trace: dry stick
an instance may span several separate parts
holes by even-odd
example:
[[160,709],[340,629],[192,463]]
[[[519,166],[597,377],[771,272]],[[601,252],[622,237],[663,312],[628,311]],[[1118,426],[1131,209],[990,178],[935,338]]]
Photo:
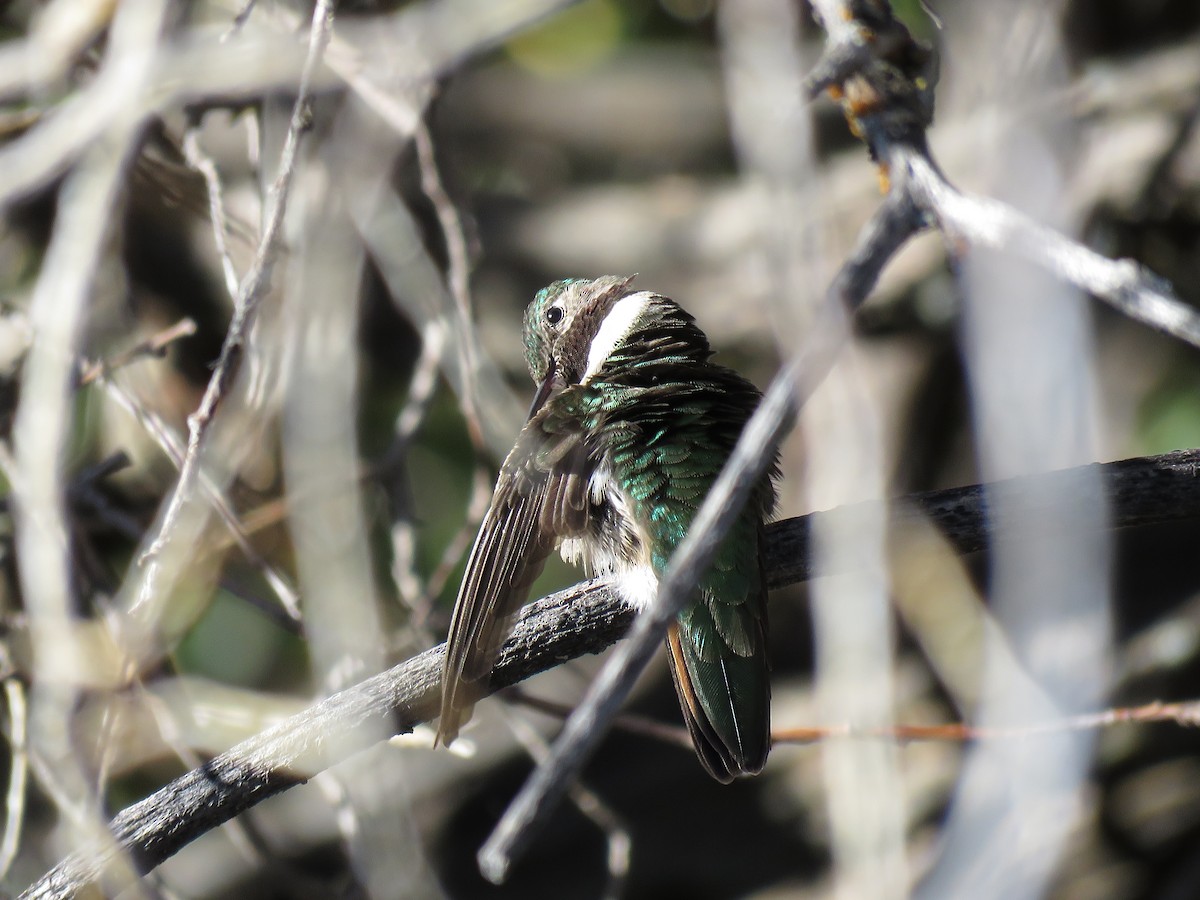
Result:
[[582,703],[567,722],[546,763],[539,766],[512,802],[477,857],[483,876],[496,883],[503,881],[513,858],[521,852],[589,756],[632,686],[663,640],[668,627],[680,610],[793,422],[800,405],[820,383],[847,335],[846,310],[853,310],[865,299],[886,262],[920,225],[905,197],[888,197],[865,228],[854,251],[837,275],[799,353],[776,378],[743,431],[733,454],[697,514],[687,536],[676,551],[660,583],[656,599],[639,615],[628,640],[620,645],[598,675]]
[[[65,898],[97,879],[120,848],[148,871],[196,838],[269,797],[310,777],[316,770],[305,765],[335,765],[323,744],[329,732],[343,736],[337,749],[347,754],[373,744],[382,721],[399,734],[438,715],[444,649],[441,645],[320,702],[222,754],[118,814],[109,825],[116,844],[85,847],[69,856],[28,890],[24,897]],[[493,693],[570,659],[605,650],[625,633],[635,614],[605,582],[592,579],[536,601],[523,609],[497,664],[491,687]],[[1200,507],[1200,449],[1098,465],[1111,502],[1115,529],[1192,518]],[[905,501],[940,527],[963,553],[986,547],[994,534],[987,518],[983,486],[976,485],[912,496]],[[794,583],[816,575],[809,558],[809,536],[819,516],[853,514],[853,507],[778,522],[767,529],[765,565],[772,588]],[[1047,493],[1044,480],[1065,477],[1058,472],[989,485],[988,491],[1015,491],[1035,502]],[[1150,720],[1118,711],[1097,714],[1097,723]],[[1191,723],[1182,709],[1176,720]],[[888,508],[901,511],[905,504],[893,503]],[[908,512],[893,516],[902,523]]]
[[[613,719],[613,729],[656,740],[662,743],[674,745],[685,750],[692,750],[694,745],[686,728],[668,724],[652,718],[635,714],[621,713]],[[505,690],[500,696],[504,700],[559,719],[564,720],[572,713],[574,706],[553,701],[530,694],[519,687],[515,686]]]
[[1137,707],[1113,708],[1099,712],[1074,715],[1058,720],[1027,724],[983,727],[960,723],[925,725],[896,725],[885,728],[859,728],[849,725],[779,729],[773,733],[773,744],[801,744],[833,739],[879,739],[903,742],[930,741],[958,743],[1021,739],[1073,731],[1093,730],[1124,723],[1170,723],[1191,727],[1200,726],[1200,700],[1172,703],[1154,702]]
[[943,176],[925,150],[903,146],[892,159],[904,167],[896,176],[907,180],[906,187],[917,206],[929,215],[950,240],[960,240],[972,246],[1006,251],[1041,266],[1050,273],[1104,301],[1128,317],[1200,348],[1200,315],[1177,299],[1167,283],[1132,260],[1111,260],[1037,222],[999,201],[958,191]]
[[239,280],[228,246],[228,228],[220,176],[213,160],[199,146],[199,123],[189,126],[185,132],[182,144],[185,160],[192,169],[200,173],[205,181],[209,200],[210,216],[215,246],[221,263],[227,291],[235,303],[238,296]]
[[[211,828],[272,795],[312,777],[320,766],[331,765],[325,738],[338,733],[337,752],[346,755],[374,744],[382,727],[402,733],[437,715],[444,647],[437,647],[333,696],[223,754],[118,814],[110,824],[114,845],[129,848],[138,864],[147,871]],[[519,680],[600,645],[611,644],[625,631],[633,615],[606,586],[591,582],[526,607],[501,655],[496,674],[498,688]],[[22,895],[26,898],[68,898],[99,877],[115,853],[108,845],[92,844],[72,854]]]
[[197,329],[196,323],[191,319],[185,317],[173,325],[160,331],[110,359],[91,362],[81,362],[81,373],[77,382],[80,387],[89,385],[99,379],[144,357],[161,357],[172,342],[194,335]]
[[189,440],[180,475],[170,499],[158,535],[139,560],[144,564],[163,549],[186,501],[195,493],[195,483],[199,476],[199,459],[205,435],[219,404],[230,388],[239,365],[258,306],[268,290],[279,247],[278,241],[296,163],[299,141],[309,122],[308,105],[313,72],[320,60],[330,36],[333,17],[333,0],[319,0],[314,10],[308,50],[280,161],[279,171],[268,193],[266,223],[253,264],[241,284],[229,327],[215,367],[199,407],[188,419]]
[[[151,714],[165,746],[169,748],[184,765],[197,769],[203,766],[204,762],[198,752],[189,746],[181,731],[177,714],[162,698],[146,688],[145,684],[139,681],[135,686],[140,701]],[[266,839],[255,826],[253,817],[247,816],[220,823],[226,838],[248,863],[258,865],[272,862],[275,856]]]

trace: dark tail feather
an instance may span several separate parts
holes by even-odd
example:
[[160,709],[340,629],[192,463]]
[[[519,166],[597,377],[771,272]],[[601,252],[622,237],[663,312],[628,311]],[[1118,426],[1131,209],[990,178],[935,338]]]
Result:
[[699,759],[711,776],[722,783],[729,783],[739,776],[758,774],[764,766],[770,745],[769,674],[763,641],[758,642],[759,652],[749,657],[736,655],[715,636],[715,625],[705,661],[686,639],[682,638],[677,623],[671,623],[666,642],[671,659],[672,675],[684,717]]

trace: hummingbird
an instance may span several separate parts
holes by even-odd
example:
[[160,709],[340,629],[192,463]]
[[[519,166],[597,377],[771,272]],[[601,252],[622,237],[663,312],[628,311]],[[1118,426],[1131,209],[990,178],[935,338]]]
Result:
[[[525,424],[499,473],[492,499],[470,553],[449,626],[437,740],[449,746],[485,691],[498,649],[545,562],[556,546],[565,560],[610,579],[625,602],[640,610],[653,600],[662,575],[760,399],[760,391],[734,371],[711,362],[709,341],[690,314],[664,295],[631,289],[632,276],[560,280],[539,291],[525,311],[523,332],[527,364],[537,390]],[[763,476],[685,607],[669,627],[666,642],[675,689],[700,762],[721,783],[761,771],[770,745],[766,586],[761,557],[764,521],[775,508],[777,463]]]

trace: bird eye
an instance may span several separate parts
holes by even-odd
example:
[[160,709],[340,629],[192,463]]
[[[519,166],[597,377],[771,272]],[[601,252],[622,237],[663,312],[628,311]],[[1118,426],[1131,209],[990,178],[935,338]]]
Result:
[[546,311],[545,316],[548,323],[552,326],[557,326],[562,320],[565,314],[561,306],[550,306]]

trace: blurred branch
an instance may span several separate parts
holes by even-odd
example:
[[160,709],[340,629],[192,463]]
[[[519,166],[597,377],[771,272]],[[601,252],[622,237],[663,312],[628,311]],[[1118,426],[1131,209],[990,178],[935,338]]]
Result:
[[[270,796],[302,782],[339,760],[330,756],[327,735],[338,733],[337,752],[347,756],[374,744],[381,726],[401,734],[437,716],[444,647],[438,646],[328,698],[218,756],[118,814],[109,825],[115,844],[84,847],[65,859],[21,896],[27,898],[69,898],[97,878],[119,850],[129,853],[144,871],[154,868],[191,841]],[[521,613],[493,673],[493,693],[574,658],[607,649],[626,633],[635,615],[602,580],[590,580],[533,602]],[[1200,510],[1200,449],[1096,465],[1111,498],[1115,528],[1176,521]],[[996,535],[983,501],[985,486],[975,485],[918,495],[889,505],[899,511],[891,518],[900,528],[916,509],[943,528],[963,553],[984,548]],[[855,506],[777,522],[767,530],[766,567],[773,588],[812,578],[809,535],[821,516],[854,515]],[[1032,727],[1098,727],[1129,721],[1174,721],[1190,725],[1198,716],[1193,703],[1142,707],[1143,712],[1120,710],[1013,730],[1015,738]],[[964,725],[904,726],[894,734],[895,739],[965,740],[993,736]],[[1075,479],[1073,470],[987,485],[987,490],[1012,492],[1032,501],[1045,494],[1049,480]]]
[[[259,570],[279,603],[262,602],[252,594],[240,592],[240,596],[282,627],[295,632],[301,619],[299,597],[285,575],[257,552],[249,538],[254,526],[242,522],[230,499],[216,482],[207,472],[201,471],[199,482],[214,510],[226,527],[232,540],[249,563]],[[162,418],[115,380],[102,373],[99,380],[108,397],[137,421],[176,468],[182,467],[185,454],[182,439]],[[131,537],[136,540],[144,536],[141,527]]]
[[213,232],[214,242],[221,264],[227,292],[236,303],[239,289],[239,278],[228,248],[228,227],[221,179],[215,163],[201,148],[199,142],[199,121],[189,126],[185,132],[182,147],[187,164],[202,175],[205,181],[209,200],[209,217]]
[[230,388],[241,361],[258,306],[270,287],[272,272],[279,248],[279,239],[296,162],[299,143],[310,122],[309,101],[313,74],[329,40],[334,15],[332,0],[319,0],[314,9],[309,36],[309,48],[280,159],[279,170],[267,196],[265,225],[252,266],[239,288],[232,318],[213,372],[198,409],[188,418],[189,440],[178,480],[168,502],[158,534],[142,556],[143,564],[151,560],[165,545],[183,506],[195,494],[202,443],[218,406]]
[[3,679],[9,723],[9,749],[11,760],[5,804],[5,821],[3,838],[0,842],[0,879],[6,879],[18,851],[25,818],[27,780],[29,766],[27,740],[27,707],[24,687],[18,678],[10,676]]
[[[397,101],[413,85],[429,85],[463,59],[495,45],[567,4],[572,0],[494,0],[485,10],[464,2],[427,2],[409,5],[394,13],[340,26],[322,66],[309,69],[309,54],[297,41],[294,17],[279,4],[270,9],[283,20],[257,27],[258,16],[244,24],[229,41],[227,25],[201,26],[171,36],[161,48],[142,48],[123,57],[120,65],[104,65],[95,79],[63,100],[51,115],[39,118],[35,127],[0,150],[0,208],[40,189],[67,170],[105,130],[126,117],[145,119],[178,106],[230,106],[256,101],[275,91],[293,91],[307,70],[313,91],[349,86],[374,112],[406,138],[412,131],[415,114],[407,100]],[[0,93],[18,93],[17,88],[29,79],[29,53],[36,59],[42,48],[13,41],[0,46]],[[154,69],[145,89],[130,73],[145,62]],[[74,13],[77,4],[66,0],[56,5]],[[109,4],[89,1],[103,13]],[[371,51],[385,46],[389,53]]]
[[143,357],[155,358],[163,356],[170,344],[180,339],[194,335],[197,329],[196,323],[191,318],[184,318],[173,325],[151,336],[110,359],[83,363],[78,382],[79,386],[86,386],[117,369],[121,368]]
[[[575,808],[604,835],[606,845],[607,879],[601,896],[606,900],[617,900],[623,896],[628,878],[633,841],[629,827],[624,818],[581,780],[571,784],[568,795]],[[549,753],[547,741],[526,721],[511,714],[505,717],[509,728],[534,762],[540,762]]]
[[[614,729],[673,745],[690,752],[694,746],[686,729],[682,726],[670,725],[650,717],[625,713],[617,716],[614,720]],[[564,721],[573,710],[573,706],[533,695],[515,686],[505,690],[500,696],[504,699],[518,705]]]
[[[70,723],[87,656],[79,636],[76,596],[79,572],[71,553],[63,463],[73,438],[74,389],[78,347],[86,321],[94,278],[101,265],[114,217],[120,215],[122,179],[136,151],[139,119],[124,108],[113,117],[108,130],[90,145],[58,191],[53,228],[28,310],[34,336],[22,372],[20,397],[12,427],[16,466],[10,487],[15,504],[15,556],[20,594],[27,616],[32,663],[28,710],[28,748],[47,761],[51,780],[35,769],[38,784],[53,800],[64,840],[99,843],[118,857],[106,871],[111,881],[103,886],[106,893],[118,893],[135,875],[104,828],[103,789],[80,764]],[[167,5],[163,0],[134,0],[120,5],[113,17],[103,63],[93,85],[104,85],[122,98],[144,89],[161,36]]]

